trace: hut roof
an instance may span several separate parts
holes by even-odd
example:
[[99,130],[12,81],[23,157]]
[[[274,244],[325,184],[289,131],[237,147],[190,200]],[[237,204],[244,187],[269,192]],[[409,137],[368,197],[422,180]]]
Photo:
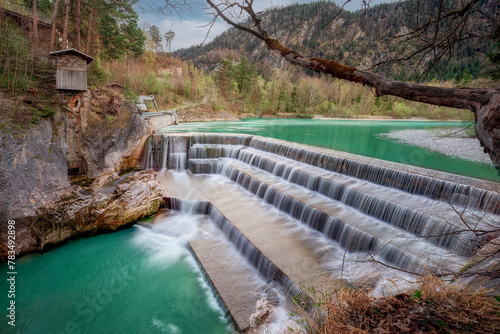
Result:
[[75,49],[64,49],[66,50],[62,50],[51,52],[50,53],[51,56],[55,56],[55,57],[72,54],[83,58],[87,61],[87,65],[88,64],[94,60],[94,58],[82,52]]

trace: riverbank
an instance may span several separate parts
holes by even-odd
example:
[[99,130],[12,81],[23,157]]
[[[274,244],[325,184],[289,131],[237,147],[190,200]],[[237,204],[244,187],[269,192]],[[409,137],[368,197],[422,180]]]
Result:
[[380,137],[389,138],[393,139],[399,142],[424,148],[454,157],[480,163],[492,163],[487,153],[484,153],[478,140],[470,137],[470,132],[466,128],[438,129],[431,130],[417,129],[410,129],[395,131],[380,135]]

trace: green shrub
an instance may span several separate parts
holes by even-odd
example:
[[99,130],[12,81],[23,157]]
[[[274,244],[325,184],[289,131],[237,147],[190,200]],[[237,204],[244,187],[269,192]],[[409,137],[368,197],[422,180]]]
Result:
[[110,80],[108,79],[112,76],[108,67],[103,66],[101,59],[97,56],[94,61],[88,65],[87,69],[88,75],[88,82],[89,86],[97,86],[105,83]]
[[392,110],[395,117],[403,118],[407,118],[411,117],[412,111],[411,113],[411,108],[408,106],[403,102],[394,102],[393,107],[392,105]]
[[39,115],[46,118],[50,118],[54,116],[56,114],[57,110],[54,108],[50,106],[41,106],[39,110]]

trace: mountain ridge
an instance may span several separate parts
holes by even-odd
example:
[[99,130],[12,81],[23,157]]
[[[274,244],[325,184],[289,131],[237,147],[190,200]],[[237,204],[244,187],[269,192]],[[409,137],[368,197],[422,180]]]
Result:
[[[293,4],[288,6],[269,9],[261,13],[264,27],[270,34],[288,48],[305,55],[331,59],[341,63],[363,69],[368,69],[397,80],[428,81],[433,79],[444,80],[460,80],[465,74],[475,78],[479,77],[487,61],[487,54],[493,50],[492,43],[474,43],[470,41],[464,42],[457,48],[456,53],[449,63],[438,63],[436,68],[422,76],[425,67],[418,64],[418,58],[405,63],[397,62],[389,62],[374,68],[372,66],[395,57],[412,52],[413,44],[408,42],[404,43],[394,37],[407,33],[413,17],[404,11],[409,1],[386,4],[378,4],[365,11],[352,12],[343,10],[339,13],[340,7],[330,1],[322,1],[305,4]],[[259,64],[264,73],[269,68],[284,66],[283,59],[278,55],[268,50],[262,41],[234,28],[229,28],[209,43],[202,45],[176,51],[176,55],[182,59],[192,61],[198,68],[215,69],[221,60],[229,51],[236,55],[245,55],[251,62]],[[247,20],[244,24],[250,24]]]

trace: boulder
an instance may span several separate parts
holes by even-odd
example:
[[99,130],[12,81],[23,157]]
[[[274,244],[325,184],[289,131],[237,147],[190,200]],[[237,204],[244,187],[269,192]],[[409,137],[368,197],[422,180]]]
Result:
[[[118,181],[113,179],[112,185],[104,185],[100,188],[84,191],[79,191],[78,187],[74,187],[54,203],[40,208],[35,215],[16,219],[16,253],[21,254],[38,251],[45,251],[69,239],[115,230],[129,225],[140,219],[151,215],[157,212],[162,202],[162,194],[157,179],[157,174],[153,171],[141,171],[125,177]],[[0,233],[0,258],[5,260],[7,256],[7,224],[3,224]],[[92,193],[92,195],[85,195],[81,193]]]

